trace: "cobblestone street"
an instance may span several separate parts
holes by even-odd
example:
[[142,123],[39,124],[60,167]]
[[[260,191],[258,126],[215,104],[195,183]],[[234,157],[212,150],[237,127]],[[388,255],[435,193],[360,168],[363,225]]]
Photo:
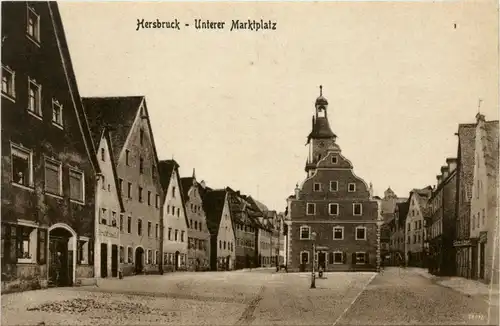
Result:
[[276,273],[272,270],[194,273],[174,273],[161,276],[138,276],[117,280],[101,280],[98,286],[42,290],[2,295],[2,325],[36,324],[43,323],[53,325],[114,325],[118,324],[217,325],[366,325],[399,324],[415,325],[434,324],[486,324],[488,314],[488,302],[484,294],[467,294],[441,285],[436,281],[416,271],[394,268],[389,268],[380,274],[368,273],[328,273],[325,278],[316,280],[317,289],[309,289],[310,277],[309,273]]

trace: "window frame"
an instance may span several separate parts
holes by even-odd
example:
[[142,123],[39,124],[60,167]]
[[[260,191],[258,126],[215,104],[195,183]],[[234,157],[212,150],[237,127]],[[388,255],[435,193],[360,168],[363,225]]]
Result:
[[[306,215],[316,215],[316,203],[308,203],[310,202],[306,203]],[[309,210],[309,205],[313,205],[310,207],[313,207],[313,213],[310,213]]]
[[[344,226],[337,225],[332,227],[332,239],[335,240],[344,240],[345,229]],[[342,234],[341,238],[337,238],[335,237],[335,233],[336,229],[340,229],[342,233]]]
[[[301,252],[300,250],[300,254],[299,258],[300,256],[299,264],[306,264],[306,265],[310,263],[310,254],[308,250],[302,250]],[[303,262],[303,254],[307,254],[307,258],[306,262]]]
[[[313,191],[316,192],[321,192],[322,190],[322,184],[317,182],[313,183]],[[317,187],[318,185],[318,189]]]
[[[330,181],[329,188],[330,192],[338,192],[339,184],[340,183],[336,180],[334,181]],[[332,188],[333,183],[335,185],[335,189]]]
[[20,145],[15,144],[11,142],[10,146],[11,152],[10,154],[11,162],[13,162],[13,156],[16,156],[21,159],[24,159],[24,155],[28,157],[28,172],[29,172],[27,185],[20,183],[14,181],[14,164],[11,164],[11,184],[15,186],[30,190],[34,190],[33,171],[33,150],[24,147]]
[[[356,183],[348,183],[348,192],[356,192]],[[351,186],[353,186],[353,190],[351,190]]]
[[[28,4],[27,3],[26,30],[26,36],[34,43],[38,46],[40,46],[41,42],[40,31],[40,15],[35,11],[33,7]],[[30,18],[30,14],[34,15],[34,18],[36,18],[36,22],[34,22],[33,29],[33,35],[30,34],[30,26],[29,22]]]
[[137,220],[137,234],[138,236],[142,236],[142,220],[143,219],[139,218]]
[[68,175],[69,173],[70,186],[69,188],[71,189],[71,172],[76,173],[81,175],[81,184],[82,190],[81,188],[82,198],[81,200],[71,198],[71,190],[69,195],[71,202],[80,204],[84,204],[86,199],[85,188],[85,176],[84,172],[78,169],[73,167],[69,167],[69,170]]
[[[15,71],[10,68],[9,66],[5,65],[2,64],[2,87],[1,91],[2,97],[4,97],[15,103],[16,95],[15,75]],[[7,89],[8,90],[4,91],[3,86],[3,78],[6,77],[6,81]],[[8,72],[7,76],[4,72]],[[9,91],[9,85],[10,87],[10,94]]]
[[[328,206],[328,214],[331,216],[339,216],[340,210],[340,205],[337,203],[329,203]],[[331,213],[331,207],[336,207],[336,213],[334,214]]]
[[[42,97],[41,95],[42,89],[42,85],[37,83],[35,79],[28,76],[28,105],[27,110],[30,114],[39,119],[42,120],[43,114],[42,109],[42,105],[41,101]],[[31,86],[35,86],[36,88],[35,97],[36,103],[36,107],[32,110],[30,107],[31,102],[30,99],[30,94]]]
[[[359,240],[363,241],[367,240],[367,228],[364,226],[356,226],[355,231],[355,240]],[[363,229],[364,231],[364,238],[358,238],[358,229]]]
[[[62,178],[62,162],[56,160],[48,157],[44,157],[44,192],[45,194],[53,196],[62,197],[63,193]],[[46,170],[48,167],[47,163],[52,164],[57,167],[58,180],[58,188],[59,188],[57,193],[52,192],[47,190],[47,175]]]
[[[362,216],[363,214],[363,205],[360,203],[353,203],[352,206],[353,204],[352,208],[352,212],[353,216]],[[355,213],[355,208],[358,204],[360,208],[360,213],[358,214]]]
[[331,157],[331,164],[338,164],[338,157],[339,156],[335,155]]
[[[355,265],[365,265],[367,264],[366,257],[366,252],[358,251],[356,251],[355,254],[356,261],[355,262],[354,261]],[[358,260],[358,254],[363,254],[363,263],[359,263]]]
[[[52,99],[52,125],[53,125],[60,129],[64,129],[63,113],[64,111],[63,105],[56,99]],[[55,121],[54,118],[54,113],[56,108],[59,108],[60,112],[59,113],[59,120],[61,121]]]
[[[310,240],[311,238],[311,227],[306,225],[301,225],[299,229],[299,239],[302,240]],[[308,231],[308,236],[307,238],[302,236],[302,231],[303,229],[307,229]]]

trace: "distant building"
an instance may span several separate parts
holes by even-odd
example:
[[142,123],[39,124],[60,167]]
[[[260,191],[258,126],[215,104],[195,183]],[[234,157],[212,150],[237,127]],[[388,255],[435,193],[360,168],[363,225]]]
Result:
[[175,160],[163,160],[159,162],[159,171],[164,194],[163,209],[163,223],[164,227],[163,242],[163,258],[164,270],[169,271],[188,270],[188,224],[185,203],[182,194],[181,183],[179,173],[179,166]]
[[428,201],[432,192],[432,187],[429,186],[422,189],[414,189],[410,192],[408,213],[406,219],[406,228],[405,237],[406,235],[405,247],[406,261],[409,266],[417,266],[424,267],[424,240],[426,236],[425,231],[424,220],[428,215],[429,213],[427,209]]
[[218,190],[213,190],[206,188],[203,194],[203,205],[207,218],[207,224],[211,234],[210,262],[211,270],[217,271],[224,270],[233,270],[235,266],[235,233],[233,226],[229,204],[229,193],[226,189]]
[[[309,153],[305,168],[307,176],[301,186],[295,189],[295,194],[288,199],[289,224],[288,233],[288,249],[290,253],[288,259],[289,270],[310,270],[312,260],[327,271],[342,270],[346,271],[363,270],[376,270],[379,262],[378,251],[378,206],[376,201],[372,199],[368,185],[353,173],[353,165],[343,155],[329,124],[327,116],[328,101],[322,96],[321,92],[315,103],[315,114],[312,121],[312,130],[308,137]],[[312,256],[312,245],[316,245],[316,257]],[[314,232],[317,236],[313,242]]]
[[405,249],[406,239],[406,220],[409,208],[409,201],[408,199],[404,202],[400,203],[396,203],[394,214],[394,219],[390,220],[389,226],[391,230],[390,243],[390,249],[389,249],[391,258],[390,263],[398,266],[404,263],[406,255]]
[[476,117],[477,121],[477,125],[475,131],[475,162],[473,174],[473,181],[471,207],[470,232],[470,237],[472,241],[472,277],[480,279],[487,282],[499,283],[499,274],[498,263],[499,247],[498,238],[499,234],[498,217],[498,176],[499,164],[498,160],[499,156],[499,121],[485,121],[485,116],[479,113]]
[[456,235],[454,245],[456,252],[456,258],[457,274],[462,277],[471,278],[473,269],[472,262],[478,258],[472,256],[472,243],[470,239],[470,226],[471,204],[474,168],[474,161],[476,124],[460,124],[458,129],[457,176],[457,212]]
[[203,202],[201,194],[201,186],[196,180],[195,172],[193,169],[193,176],[191,177],[181,178],[181,186],[186,208],[187,218],[189,222],[188,227],[188,269],[193,270],[206,270],[210,269],[210,232],[207,226],[206,215],[203,206]]
[[390,256],[390,251],[391,231],[390,222],[394,220],[395,215],[396,203],[406,202],[407,198],[399,198],[390,187],[384,191],[384,197],[380,201],[380,212],[383,222],[380,233],[380,242],[381,256],[385,258],[386,256]]
[[425,223],[428,242],[429,243],[427,265],[432,274],[450,276],[455,275],[456,271],[455,260],[455,251],[453,246],[453,242],[455,238],[456,214],[456,209],[457,161],[454,157],[446,159],[447,165],[441,167],[441,174],[437,175],[437,183],[428,202],[428,214]]
[[23,290],[51,285],[64,286],[73,285],[80,279],[94,277],[93,254],[94,237],[96,173],[100,172],[93,143],[83,109],[57,2],[2,2],[2,57],[1,123],[2,187],[1,221],[2,241],[1,259],[2,279],[2,294],[15,288]]
[[[162,189],[160,182],[158,168],[158,159],[145,97],[141,96],[127,96],[123,97],[101,97],[83,98],[84,107],[92,130],[99,130],[103,125],[108,129],[118,178],[118,187],[121,193],[125,210],[122,221],[117,222],[122,226],[120,233],[120,254],[121,268],[124,276],[143,273],[155,273],[159,271],[160,257],[160,221]],[[101,257],[105,257],[105,246],[101,245]],[[112,211],[106,211],[105,216],[111,214],[111,224],[113,219]]]

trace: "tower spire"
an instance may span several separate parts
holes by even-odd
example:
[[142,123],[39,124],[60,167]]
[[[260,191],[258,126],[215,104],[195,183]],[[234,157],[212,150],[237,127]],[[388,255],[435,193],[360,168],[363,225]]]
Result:
[[196,178],[195,173],[195,168],[193,168],[192,178],[193,176],[194,180]]
[[481,104],[483,100],[480,98],[478,101],[478,114],[482,113],[481,112],[480,110]]
[[320,96],[322,96],[322,87],[323,89],[322,85],[319,86],[320,90]]

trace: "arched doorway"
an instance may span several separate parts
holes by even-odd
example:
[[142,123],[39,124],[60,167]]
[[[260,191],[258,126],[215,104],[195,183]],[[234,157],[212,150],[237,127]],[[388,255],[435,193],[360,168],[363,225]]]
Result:
[[137,247],[135,253],[135,273],[138,274],[142,273],[143,272],[144,264],[144,249],[141,247]]
[[178,270],[180,263],[180,252],[178,251],[175,252],[174,266],[174,270]]
[[58,223],[49,228],[49,272],[49,285],[54,286],[72,286],[74,281],[75,273],[76,255],[75,257],[76,243],[76,233],[67,225]]

